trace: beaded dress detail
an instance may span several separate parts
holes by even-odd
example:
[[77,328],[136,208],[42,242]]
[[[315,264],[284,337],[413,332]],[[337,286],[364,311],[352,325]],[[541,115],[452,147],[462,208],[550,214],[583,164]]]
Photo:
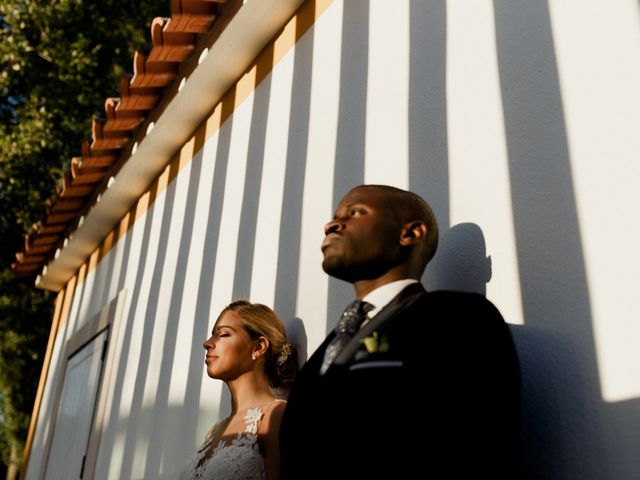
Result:
[[264,414],[262,407],[257,407],[252,409],[248,409],[244,417],[245,423],[245,432],[239,432],[235,438],[230,442],[222,440],[214,447],[213,443],[217,436],[214,434],[218,428],[222,428],[224,421],[218,422],[210,431],[202,445],[189,461],[185,469],[179,478],[183,480],[264,480],[266,477],[264,460],[258,442],[258,428]]

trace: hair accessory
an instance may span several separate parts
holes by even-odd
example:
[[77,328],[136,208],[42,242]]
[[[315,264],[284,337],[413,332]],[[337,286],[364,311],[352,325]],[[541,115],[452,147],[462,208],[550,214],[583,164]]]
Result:
[[279,366],[283,366],[287,361],[292,354],[293,352],[291,343],[285,342],[282,347],[281,351],[278,356],[277,361],[277,365]]

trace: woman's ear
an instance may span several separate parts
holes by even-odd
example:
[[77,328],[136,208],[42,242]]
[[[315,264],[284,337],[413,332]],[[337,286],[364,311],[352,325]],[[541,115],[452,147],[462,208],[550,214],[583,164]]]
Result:
[[270,342],[269,341],[265,336],[260,336],[257,340],[253,350],[252,355],[258,356],[263,355],[265,354],[269,347]]
[[400,244],[403,246],[408,246],[418,244],[423,242],[426,240],[427,232],[427,227],[425,223],[418,220],[405,223],[402,227],[400,238]]

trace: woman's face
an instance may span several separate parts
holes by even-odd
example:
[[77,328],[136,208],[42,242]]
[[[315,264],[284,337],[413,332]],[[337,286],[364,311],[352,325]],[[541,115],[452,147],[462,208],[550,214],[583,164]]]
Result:
[[236,312],[229,310],[220,317],[214,326],[211,337],[202,344],[206,350],[205,362],[207,366],[207,373],[212,378],[227,381],[233,380],[252,369],[254,362],[252,355],[256,342],[252,339],[242,326],[240,318]]

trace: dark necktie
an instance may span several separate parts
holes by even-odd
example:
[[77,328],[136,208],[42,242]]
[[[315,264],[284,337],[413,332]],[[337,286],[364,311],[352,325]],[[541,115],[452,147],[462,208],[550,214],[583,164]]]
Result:
[[325,354],[322,365],[320,369],[320,375],[324,375],[339,353],[354,335],[367,317],[366,313],[375,307],[371,304],[360,300],[355,300],[346,308],[335,330],[336,335],[326,348]]

